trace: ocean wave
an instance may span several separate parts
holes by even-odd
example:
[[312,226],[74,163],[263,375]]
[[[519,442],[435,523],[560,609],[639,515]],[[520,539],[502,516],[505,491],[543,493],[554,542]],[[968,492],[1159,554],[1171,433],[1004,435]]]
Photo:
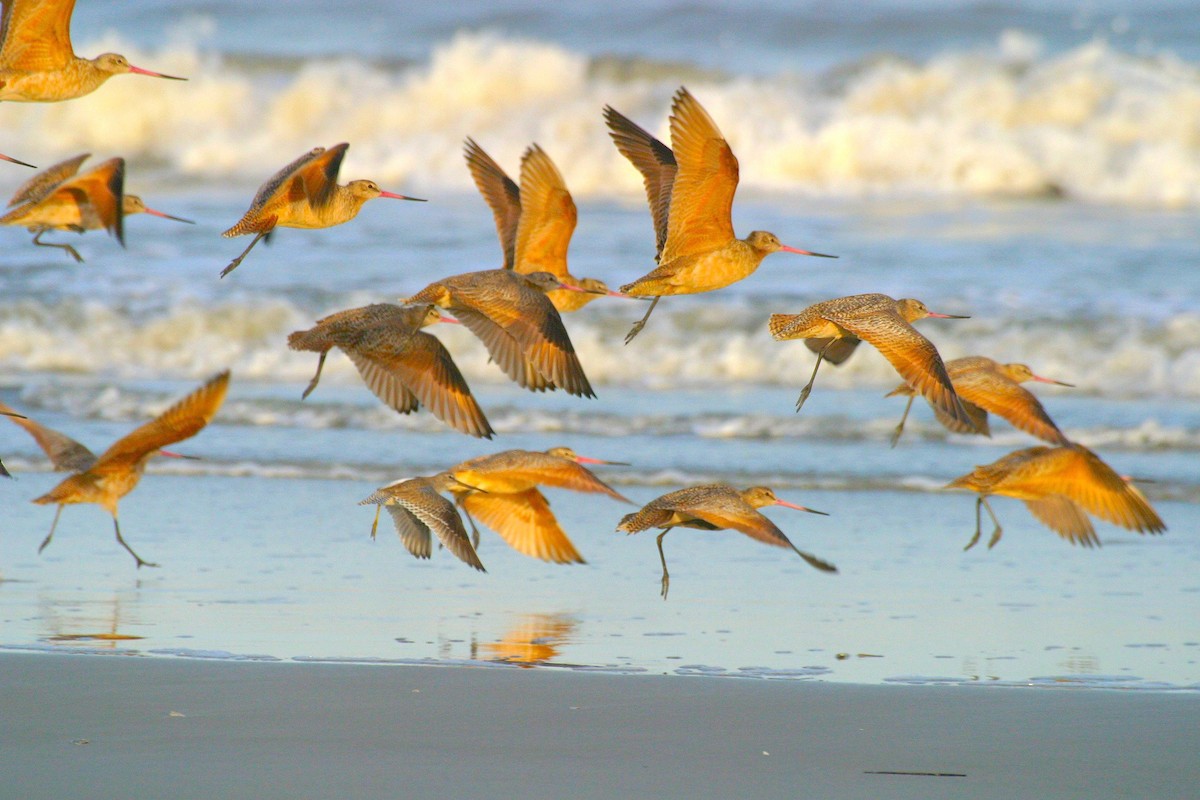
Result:
[[[202,302],[188,299],[157,310],[67,298],[51,307],[30,299],[0,304],[0,368],[8,375],[73,374],[132,379],[181,378],[201,379],[230,366],[241,380],[302,386],[313,376],[316,356],[287,350],[286,336],[331,310],[310,311],[282,298]],[[1042,317],[1016,309],[986,318],[919,324],[947,360],[972,354],[1028,363],[1036,372],[1075,384],[1072,394],[1114,398],[1200,398],[1200,312],[1178,312],[1158,320],[1102,315],[1095,317]],[[801,342],[775,342],[766,331],[766,314],[751,300],[720,301],[694,300],[658,309],[652,323],[630,347],[619,344],[634,316],[624,303],[571,316],[566,324],[590,380],[598,386],[634,386],[654,391],[713,386],[800,386],[807,378],[815,358]],[[818,385],[830,388],[868,388],[884,392],[900,383],[892,366],[871,347],[864,346],[843,366],[822,368]],[[476,339],[461,326],[439,325],[430,330],[444,342],[473,388],[508,383]],[[766,421],[749,417],[736,421],[713,419],[697,430],[702,436],[768,436]],[[361,382],[349,360],[337,354],[326,363],[322,384],[354,385]],[[577,423],[588,426],[585,414]]]
[[1098,40],[1048,55],[1034,36],[1010,30],[987,50],[943,52],[920,63],[880,53],[822,74],[731,75],[639,58],[590,57],[559,45],[482,33],[461,33],[435,47],[428,60],[408,65],[347,58],[277,63],[222,56],[193,41],[179,41],[149,53],[113,36],[81,45],[81,53],[115,49],[165,72],[190,76],[189,84],[127,78],[115,79],[90,96],[64,104],[7,104],[5,148],[27,159],[50,162],[72,152],[120,153],[138,162],[130,183],[155,179],[143,171],[159,167],[159,182],[237,181],[253,188],[292,155],[321,144],[351,141],[344,177],[373,177],[396,189],[471,189],[460,151],[464,136],[473,136],[513,172],[524,147],[536,140],[557,160],[575,194],[640,196],[641,180],[610,144],[598,111],[609,103],[665,138],[670,95],[684,81],[705,105],[740,156],[743,187],[823,196],[932,195],[1062,196],[1116,205],[1190,207],[1200,204],[1200,150],[1195,144],[1200,118],[1200,75],[1196,65],[1168,55],[1134,57]]

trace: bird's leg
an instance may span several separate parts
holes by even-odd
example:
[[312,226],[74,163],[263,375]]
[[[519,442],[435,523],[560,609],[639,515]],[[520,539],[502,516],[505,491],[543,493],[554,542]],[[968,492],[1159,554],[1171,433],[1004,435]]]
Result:
[[658,536],[656,540],[659,551],[663,569],[663,573],[661,581],[661,593],[664,600],[666,600],[669,588],[669,575],[666,564],[662,544],[663,537],[671,530],[671,527],[666,527]]
[[319,380],[328,352],[328,350],[320,352],[318,365],[316,373],[302,394],[302,400],[307,398],[308,395],[317,387]]
[[990,506],[985,497],[981,497],[982,504],[986,507],[988,512],[992,519],[995,526],[994,530],[988,544],[989,549],[993,548],[998,542],[1002,535],[1002,528],[996,516]]
[[47,547],[51,540],[54,533],[62,511],[64,506],[60,503],[57,507],[56,512],[50,531],[40,545],[38,549],[39,554]]
[[915,393],[909,399],[901,419],[894,431],[891,440],[891,447],[894,448],[897,444],[903,432],[906,420],[912,405],[915,398]]
[[462,509],[471,528],[472,534],[472,543],[475,548],[478,549],[480,544],[480,534],[473,518],[469,511],[463,505]]
[[796,411],[799,412],[809,395],[811,391],[819,367],[825,356],[825,352],[828,348],[836,339],[831,339],[830,343],[825,346],[817,355],[817,360],[812,373],[808,382],[803,388],[796,403]]
[[642,329],[661,297],[662,296],[655,296],[643,318],[639,321],[635,323],[627,335],[624,341],[626,345],[630,343]]
[[377,509],[375,517],[372,526],[370,535],[373,541],[376,537],[377,529],[382,507],[382,504],[377,504]]
[[33,244],[38,246],[62,249],[68,252],[73,259],[78,263],[83,263],[84,260],[72,246],[68,244],[47,243],[40,241],[40,237],[48,230],[43,228],[38,230],[33,239]]
[[983,496],[981,495],[977,498],[976,509],[976,528],[974,534],[964,548],[964,551],[971,549],[979,540],[981,533],[981,507],[983,503]]
[[123,538],[120,530],[117,515],[114,513],[113,515],[116,539],[135,559],[137,563],[137,567],[140,568],[144,566],[149,567],[159,567],[157,563],[148,562],[142,559],[126,542]]
[[271,231],[264,231],[258,233],[245,250],[241,254],[231,261],[229,265],[222,270],[219,277],[222,278],[237,267],[258,241],[268,235]]

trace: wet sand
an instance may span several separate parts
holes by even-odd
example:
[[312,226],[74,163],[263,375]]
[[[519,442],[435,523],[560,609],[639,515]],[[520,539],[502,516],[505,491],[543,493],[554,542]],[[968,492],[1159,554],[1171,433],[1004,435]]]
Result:
[[0,655],[0,798],[256,797],[519,797],[1017,798],[1191,797],[1200,779],[1193,739],[1200,713],[1200,694],[1035,688],[873,686],[722,678],[608,675],[538,669],[290,664],[11,653]]

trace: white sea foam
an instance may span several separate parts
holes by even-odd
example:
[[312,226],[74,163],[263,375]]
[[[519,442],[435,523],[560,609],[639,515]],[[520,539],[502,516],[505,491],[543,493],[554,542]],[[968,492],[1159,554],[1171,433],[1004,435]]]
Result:
[[[0,367],[6,374],[51,372],[147,379],[169,377],[201,379],[230,366],[241,379],[301,384],[313,377],[315,354],[289,351],[285,343],[288,332],[310,326],[317,316],[280,298],[253,301],[183,302],[156,313],[126,310],[97,301],[66,300],[51,308],[28,299],[0,305]],[[1076,384],[1075,393],[1117,398],[1200,397],[1200,314],[1180,312],[1158,321],[1109,317],[1060,319],[1005,315],[921,326],[947,359],[984,354],[1002,361],[1028,362],[1036,372]],[[597,385],[633,385],[662,390],[730,384],[800,386],[810,373],[814,357],[801,342],[776,342],[767,334],[765,321],[740,306],[711,303],[657,311],[652,324],[628,348],[618,345],[630,322],[628,309],[604,310],[571,316],[566,324],[590,380]],[[865,345],[842,367],[823,367],[819,384],[830,387],[891,389],[900,382],[893,367],[874,349]],[[438,325],[430,330],[445,343],[471,385],[503,384],[508,380],[489,360],[481,344],[461,326]],[[703,423],[698,432],[709,437],[754,435],[756,420],[748,418],[735,422],[716,420]],[[322,383],[351,385],[361,381],[347,358],[330,357],[322,375]]]
[[558,45],[478,33],[460,34],[438,45],[423,64],[383,66],[351,59],[304,62],[296,69],[269,69],[216,55],[188,40],[147,53],[113,37],[83,44],[81,52],[117,51],[167,72],[190,76],[189,84],[119,76],[90,96],[66,104],[6,104],[6,149],[43,162],[80,150],[123,154],[149,166],[163,165],[165,179],[229,180],[256,185],[291,157],[319,144],[352,141],[344,176],[371,176],[395,188],[469,188],[460,142],[470,134],[514,172],[521,150],[536,140],[554,156],[575,194],[640,193],[640,179],[608,141],[598,111],[610,103],[665,139],[669,97],[682,80],[701,99],[741,157],[742,186],[819,195],[849,196],[886,194],[1065,195],[1110,204],[1188,207],[1200,204],[1200,149],[1194,144],[1200,119],[1200,76],[1195,65],[1167,55],[1133,57],[1097,40],[1060,53],[1043,54],[1038,39],[1008,31],[995,47],[983,51],[942,53],[919,64],[886,55],[843,66],[827,75],[713,76],[646,62],[617,71]]

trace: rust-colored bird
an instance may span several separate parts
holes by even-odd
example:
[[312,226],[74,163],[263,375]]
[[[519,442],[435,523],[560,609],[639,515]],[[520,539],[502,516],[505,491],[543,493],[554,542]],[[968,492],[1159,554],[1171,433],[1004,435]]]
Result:
[[781,250],[811,256],[836,257],[784,246],[774,234],[755,230],[744,239],[736,239],[730,215],[739,175],[738,161],[712,118],[685,88],[679,88],[674,97],[670,119],[671,144],[669,148],[611,107],[604,108],[605,119],[616,146],[643,175],[656,235],[658,267],[632,283],[622,286],[620,291],[633,296],[654,298],[644,317],[626,335],[626,344],[641,331],[661,296],[700,293],[722,288],[751,275],[767,255]]
[[449,353],[437,338],[419,329],[440,321],[455,321],[440,315],[433,305],[425,303],[404,306],[377,304],[341,311],[323,318],[312,329],[290,333],[288,343],[290,349],[320,353],[317,371],[301,398],[305,398],[316,388],[328,351],[336,346],[347,354],[372,392],[386,404],[402,414],[412,413],[423,404],[438,418],[460,432],[489,439],[494,432]]
[[0,21],[0,101],[39,102],[58,102],[90,94],[113,75],[129,73],[173,80],[187,79],[155,72],[131,65],[124,56],[107,52],[93,59],[78,58],[73,51],[70,36],[70,22],[76,0],[3,0],[3,17]]
[[822,512],[779,500],[770,488],[761,486],[740,490],[724,484],[714,484],[691,487],[666,494],[650,502],[639,511],[625,516],[616,529],[631,534],[653,527],[663,529],[656,539],[663,568],[662,582],[662,597],[666,599],[669,587],[669,576],[662,547],[662,538],[673,528],[679,526],[704,530],[734,529],[758,541],[775,546],[794,549],[810,566],[825,572],[838,572],[835,566],[809,553],[799,550],[775,524],[757,510],[768,505],[779,505],[812,513],[826,515]]
[[[1027,365],[1019,363],[1002,364],[983,356],[971,356],[947,361],[945,367],[955,391],[974,425],[963,425],[934,406],[936,418],[952,432],[990,436],[988,412],[999,415],[1018,428],[1052,444],[1067,445],[1069,441],[1049,416],[1038,399],[1019,384],[1028,380],[1070,387],[1072,384],[1035,375]],[[903,384],[885,396],[905,396],[909,398],[903,415],[891,439],[893,448],[902,434],[915,394],[910,386]]]
[[36,168],[35,166],[26,162],[21,161],[15,158],[2,154],[0,154],[0,159],[5,161],[32,168]]
[[32,501],[37,504],[57,504],[57,510],[49,533],[39,547],[39,553],[51,542],[63,505],[77,503],[95,503],[104,507],[113,517],[117,541],[134,557],[138,567],[158,565],[143,560],[123,539],[118,522],[118,501],[135,488],[149,459],[156,455],[179,456],[162,449],[166,446],[194,436],[208,424],[222,404],[226,394],[230,373],[226,370],[211,379],[150,422],[143,425],[113,444],[86,470],[72,474],[46,494]]
[[1038,446],[1016,451],[988,465],[977,466],[973,471],[950,482],[946,488],[960,488],[977,492],[975,533],[964,549],[970,549],[981,537],[981,506],[986,507],[995,527],[987,547],[992,548],[1001,538],[1002,528],[986,498],[991,495],[1004,495],[1022,500],[1038,520],[1072,543],[1092,547],[1100,544],[1088,515],[1093,514],[1112,523],[1140,533],[1162,533],[1167,527],[1139,490],[1128,480],[1119,475],[1093,452],[1078,443],[1054,447]]
[[90,155],[85,153],[51,166],[35,175],[18,188],[9,202],[10,211],[0,218],[0,225],[24,226],[34,233],[34,245],[63,249],[77,262],[83,262],[82,258],[71,245],[41,242],[41,236],[49,230],[68,230],[81,233],[87,230],[104,228],[124,246],[123,230],[124,204],[124,158],[109,159],[88,172],[77,174],[80,166]]
[[0,415],[7,416],[31,435],[40,448],[46,453],[56,471],[81,472],[89,470],[98,458],[86,446],[58,431],[47,427],[17,412],[6,404],[0,402]]
[[544,486],[605,494],[622,502],[632,502],[594,475],[584,464],[626,465],[623,463],[580,456],[568,447],[556,447],[544,452],[520,450],[511,450],[470,459],[448,470],[460,483],[449,487],[458,505],[466,511],[477,547],[480,539],[473,518],[496,531],[512,548],[525,555],[556,563],[586,563],[569,538],[561,528],[546,499],[537,487]]
[[363,505],[374,504],[378,506],[371,532],[372,540],[376,536],[380,508],[386,507],[392,517],[403,546],[414,556],[421,559],[430,559],[432,551],[431,531],[453,555],[479,571],[486,572],[468,536],[455,506],[439,494],[457,483],[450,473],[444,472],[433,476],[402,479],[377,490],[358,504]]
[[219,275],[223,277],[237,267],[259,240],[270,235],[276,227],[285,227],[310,229],[332,227],[349,221],[356,217],[365,202],[379,197],[426,202],[422,199],[384,191],[372,180],[355,180],[340,186],[337,181],[341,164],[349,145],[343,142],[330,148],[316,147],[286,166],[260,187],[249,209],[237,223],[222,234],[228,238],[254,233],[255,237],[242,253],[227,265]]
[[451,312],[480,339],[497,365],[520,386],[535,391],[562,389],[575,396],[595,397],[558,312],[546,295],[554,289],[565,288],[572,291],[584,291],[547,272],[523,274],[510,270],[498,269],[461,274],[436,281],[403,302],[410,303],[431,303]]
[[[804,339],[822,337],[835,341],[850,336],[870,342],[894,366],[901,376],[935,407],[966,426],[973,427],[973,423],[956,394],[941,358],[933,344],[911,326],[911,322],[928,317],[943,318],[964,318],[959,316],[931,312],[921,301],[909,298],[896,300],[884,294],[864,294],[839,298],[815,304],[797,314],[771,314],[768,328],[776,340]],[[809,381],[802,390],[796,405],[799,412],[809,394],[823,358],[823,351],[818,357]]]
[[567,250],[577,222],[576,207],[560,173],[548,155],[536,144],[529,146],[521,159],[520,188],[473,139],[467,138],[464,152],[468,166],[477,187],[492,210],[505,259],[504,266],[525,274],[540,271],[551,272],[563,282],[583,288],[584,293],[557,289],[547,295],[560,313],[574,312],[602,295],[622,297],[620,293],[610,291],[601,280],[590,278],[576,278],[569,273],[567,266]]

